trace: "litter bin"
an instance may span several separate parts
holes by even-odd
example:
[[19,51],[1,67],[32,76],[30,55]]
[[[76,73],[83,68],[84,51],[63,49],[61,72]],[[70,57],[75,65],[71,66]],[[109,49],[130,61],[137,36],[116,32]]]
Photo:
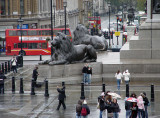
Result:
[[23,56],[21,55],[19,55],[15,58],[17,58],[17,67],[23,67]]

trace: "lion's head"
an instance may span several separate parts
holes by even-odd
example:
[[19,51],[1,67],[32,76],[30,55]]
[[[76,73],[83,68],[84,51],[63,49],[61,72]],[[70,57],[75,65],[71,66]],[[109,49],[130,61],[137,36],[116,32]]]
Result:
[[68,37],[64,34],[60,32],[56,34],[58,35],[52,40],[54,41],[51,41],[51,45],[55,48],[55,54],[59,53],[57,54],[60,55],[58,54],[63,55],[67,55],[72,52],[73,45],[72,44],[72,43]]
[[87,28],[83,25],[82,24],[78,24],[74,32],[73,31],[74,37],[74,41],[77,41],[81,38],[85,36],[88,32]]

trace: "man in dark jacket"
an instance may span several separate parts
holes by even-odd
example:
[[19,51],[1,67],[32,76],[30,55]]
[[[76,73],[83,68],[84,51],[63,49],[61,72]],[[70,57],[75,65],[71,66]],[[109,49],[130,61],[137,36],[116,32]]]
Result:
[[57,109],[58,111],[61,105],[62,104],[65,111],[66,107],[66,106],[64,101],[66,97],[65,92],[65,86],[64,86],[61,88],[60,89],[57,85],[57,90],[59,94],[58,98],[59,102],[58,107],[57,105]]
[[86,83],[89,81],[87,80],[88,78],[87,74],[88,75],[87,73],[88,69],[88,64],[85,64],[85,65],[82,70],[83,76],[83,82]]
[[99,114],[100,117],[98,118],[102,118],[102,114],[105,109],[105,98],[104,100],[105,95],[103,91],[101,94],[102,95],[98,97],[99,106],[100,110],[100,116]]
[[39,76],[37,69],[38,71],[38,69],[37,65],[33,71],[32,78],[33,78],[35,82],[35,86],[37,86],[37,80],[38,74]]
[[3,93],[4,95],[4,79],[6,79],[6,76],[2,73],[4,72],[0,72],[0,94],[2,94]]
[[131,112],[132,104],[132,103],[126,100],[125,103],[126,116],[126,118],[130,118],[131,114],[132,110]]

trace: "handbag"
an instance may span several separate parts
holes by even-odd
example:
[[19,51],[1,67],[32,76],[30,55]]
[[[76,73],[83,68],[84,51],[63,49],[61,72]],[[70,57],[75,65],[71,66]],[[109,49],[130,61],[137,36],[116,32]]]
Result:
[[121,83],[123,83],[122,79],[121,78]]
[[100,109],[100,106],[98,101],[97,105],[97,109]]

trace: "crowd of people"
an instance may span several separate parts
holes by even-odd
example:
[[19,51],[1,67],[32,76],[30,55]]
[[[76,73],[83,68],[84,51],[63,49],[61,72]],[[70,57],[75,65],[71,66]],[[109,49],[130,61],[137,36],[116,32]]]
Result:
[[85,65],[82,70],[83,78],[84,85],[85,84],[91,84],[91,80],[92,72],[92,67],[90,65],[86,64]]
[[[145,92],[143,92],[137,97],[138,96],[134,93],[133,93],[129,96],[131,97],[125,98],[125,102],[126,118],[148,118],[148,113],[147,108],[149,105],[150,104]],[[119,114],[121,111],[121,109],[117,101],[117,99],[116,97],[109,94],[111,92],[109,91],[105,92],[102,92],[100,96],[98,98],[97,109],[99,109],[99,118],[119,118]],[[90,113],[90,110],[86,100],[79,100],[77,105],[76,106],[76,118],[87,118]]]

